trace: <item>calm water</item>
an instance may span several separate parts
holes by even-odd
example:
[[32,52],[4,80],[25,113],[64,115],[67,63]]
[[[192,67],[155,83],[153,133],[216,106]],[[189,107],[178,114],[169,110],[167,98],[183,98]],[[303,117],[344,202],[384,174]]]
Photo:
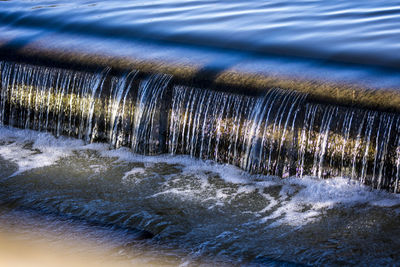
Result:
[[[354,83],[361,83],[381,87],[399,87],[398,68],[400,64],[400,6],[397,1],[279,1],[164,1],[0,1],[0,45],[24,48],[39,47],[39,49],[61,51],[71,51],[92,57],[93,55],[163,61],[171,64],[179,62],[185,65],[223,69],[239,69],[243,71],[259,71],[274,75],[300,76],[307,78],[321,77],[325,80],[336,80]],[[332,62],[357,64],[350,66],[344,65],[336,66]],[[391,71],[379,69],[379,67],[388,67],[396,69]]]
[[30,28],[38,28],[50,31],[75,32],[86,34],[102,35],[103,37],[146,38],[180,43],[254,51],[282,55],[290,55],[394,66],[399,66],[400,54],[400,6],[398,1],[300,1],[284,1],[280,0],[270,1],[200,1],[37,1],[8,1],[1,3],[0,19],[2,24]]

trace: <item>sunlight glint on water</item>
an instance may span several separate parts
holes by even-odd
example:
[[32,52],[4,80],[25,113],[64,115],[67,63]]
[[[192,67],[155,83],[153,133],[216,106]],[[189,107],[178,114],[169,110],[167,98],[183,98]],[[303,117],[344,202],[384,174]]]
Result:
[[108,68],[96,74],[21,64],[1,62],[2,97],[0,114],[3,124],[19,127],[52,132],[57,136],[64,134],[82,139],[86,142],[105,141],[116,147],[123,146],[131,147],[134,152],[149,154],[169,153],[174,154],[185,154],[204,159],[211,159],[218,162],[234,164],[252,173],[270,174],[282,177],[311,175],[320,178],[336,176],[350,177],[376,188],[383,188],[395,191],[399,175],[398,153],[400,116],[393,114],[310,102],[305,94],[275,89],[268,90],[259,96],[248,96],[171,84],[171,76],[159,74],[138,78],[135,71],[120,77],[109,75]]

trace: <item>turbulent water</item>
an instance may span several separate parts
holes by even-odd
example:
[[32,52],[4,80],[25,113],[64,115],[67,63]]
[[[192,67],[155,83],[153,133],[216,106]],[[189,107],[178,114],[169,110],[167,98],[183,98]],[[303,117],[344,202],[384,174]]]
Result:
[[253,96],[177,85],[170,75],[157,74],[147,75],[134,70],[114,76],[108,68],[93,73],[8,62],[2,61],[1,66],[1,90],[0,167],[0,232],[22,234],[27,242],[38,237],[47,243],[61,245],[67,242],[90,243],[74,247],[73,253],[102,255],[95,258],[130,264],[180,265],[253,265],[340,264],[369,265],[398,264],[399,234],[398,229],[400,200],[398,195],[372,189],[379,188],[398,192],[400,117],[396,114],[314,103],[304,94],[274,88]]
[[[195,160],[187,156],[145,156],[134,154],[127,148],[111,149],[106,144],[95,144],[85,145],[83,141],[62,137],[56,138],[50,134],[12,128],[2,127],[0,131],[1,174],[0,187],[1,211],[0,215],[1,231],[16,231],[20,234],[33,233],[50,243],[59,244],[71,240],[89,239],[100,247],[103,255],[113,255],[117,264],[118,260],[166,265],[229,264],[290,266],[295,264],[322,264],[395,265],[400,260],[398,253],[400,233],[398,229],[400,200],[397,195],[371,189],[349,179],[339,178],[320,180],[312,177],[279,179],[278,177],[251,175],[231,165],[223,165],[210,161]],[[134,229],[146,230],[155,236],[150,239]],[[89,253],[90,249],[77,246],[74,252]]]
[[[395,99],[383,99],[389,95],[397,96],[399,85],[400,39],[399,30],[400,6],[395,1],[365,2],[345,1],[300,1],[238,1],[230,3],[221,1],[69,1],[0,1],[0,252],[10,233],[31,243],[41,239],[46,244],[73,247],[71,254],[79,253],[102,262],[120,263],[124,266],[133,264],[174,265],[270,265],[274,266],[313,265],[399,265],[400,198],[397,194],[400,190],[400,118]],[[242,78],[257,74],[282,87],[271,86],[252,90],[230,88],[226,84],[240,85]],[[356,107],[361,92],[365,106]],[[389,102],[388,106],[378,109],[379,100]],[[320,95],[332,94],[326,101]],[[380,91],[378,100],[370,101]],[[248,76],[223,75],[240,73]],[[312,86],[302,91],[300,86]]]
[[115,77],[108,69],[92,73],[6,62],[0,62],[1,84],[0,123],[23,128],[52,132],[57,136],[63,135],[74,136],[87,142],[104,141],[116,147],[125,146],[131,148],[133,152],[145,154],[186,154],[196,158],[215,160],[217,162],[233,164],[252,173],[269,174],[282,177],[311,175],[320,178],[340,176],[352,178],[375,188],[382,188],[397,192],[400,174],[400,117],[395,114],[315,103],[308,100],[307,95],[273,88],[255,96],[249,96],[227,92],[188,87],[171,82],[171,75],[144,75],[134,70]]

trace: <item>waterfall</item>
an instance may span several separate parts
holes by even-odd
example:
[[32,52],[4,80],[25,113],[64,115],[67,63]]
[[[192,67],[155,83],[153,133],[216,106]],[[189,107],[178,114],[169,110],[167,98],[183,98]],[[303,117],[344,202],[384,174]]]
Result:
[[98,116],[99,109],[96,105],[95,99],[99,99],[108,68],[96,74],[91,73],[72,71],[54,68],[2,62],[1,67],[1,109],[0,113],[1,123],[23,128],[28,128],[43,131],[48,131],[52,132],[57,136],[64,134],[84,139],[89,142],[92,139],[93,119]]
[[164,150],[165,140],[163,140],[166,134],[164,129],[167,127],[162,125],[166,122],[165,115],[169,113],[164,107],[167,86],[172,76],[156,74],[140,82],[135,109],[132,142],[131,146],[134,152],[149,154],[154,154],[162,152]]
[[218,161],[236,164],[240,163],[241,149],[244,144],[244,130],[247,126],[249,114],[254,106],[254,99],[250,97],[218,92],[180,86],[174,86],[173,91],[169,135],[169,152],[173,154],[188,154],[194,157],[199,157],[205,159],[213,159]]
[[173,88],[172,107],[170,123],[169,152],[173,154],[180,153],[221,162],[225,162],[237,165],[250,172],[280,174],[289,166],[281,166],[279,159],[286,163],[290,162],[288,151],[295,145],[294,139],[294,122],[305,96],[294,92],[286,93],[278,89],[268,91],[264,97],[251,97],[220,92],[177,86]]
[[132,137],[132,131],[134,108],[135,103],[131,100],[135,97],[132,93],[131,87],[138,73],[137,71],[132,71],[122,75],[122,77],[112,77],[110,83],[110,92],[108,97],[108,101],[105,102],[107,114],[105,117],[106,138],[108,143],[117,148],[121,146],[128,146]]
[[394,189],[398,186],[397,181],[399,174],[398,167],[398,141],[400,132],[399,115],[380,112],[317,104],[306,104],[299,152],[299,165],[300,175],[309,174],[323,178],[333,176],[343,176],[353,178],[377,188],[389,188]]
[[172,76],[163,74],[146,74],[134,70],[115,74],[108,67],[95,72],[71,70],[1,61],[0,66],[0,124],[51,132],[57,136],[66,135],[83,139],[87,142],[104,141],[117,148],[121,146],[130,147],[135,153],[150,154],[168,153],[173,154],[185,154],[198,158],[233,164],[251,173],[268,174],[282,177],[311,175],[322,179],[334,176],[350,177],[375,188],[384,188],[395,192],[399,191],[400,163],[400,116],[396,114],[345,106],[324,104],[312,101],[306,94],[274,88],[254,96],[238,93],[186,86],[174,81]]

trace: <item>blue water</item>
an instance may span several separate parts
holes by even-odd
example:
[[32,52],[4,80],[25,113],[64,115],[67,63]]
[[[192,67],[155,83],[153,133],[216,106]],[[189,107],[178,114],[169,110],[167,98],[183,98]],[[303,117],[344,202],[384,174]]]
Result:
[[287,75],[313,79],[317,77],[326,80],[354,83],[363,83],[371,86],[399,88],[398,68],[400,64],[400,4],[396,1],[286,1],[277,1],[136,1],[0,1],[0,44],[4,46],[14,46],[27,49],[34,48],[53,50],[60,52],[71,51],[89,56],[99,55],[117,58],[135,58],[202,67],[211,66],[222,69],[238,69],[242,71],[261,72],[271,75]]
[[[111,150],[105,145],[85,145],[78,140],[56,138],[44,133],[1,127],[0,132],[0,212],[0,231],[26,226],[33,233],[47,223],[58,236],[57,242],[84,225],[80,233],[92,230],[110,243],[116,242],[128,258],[137,256],[130,250],[133,245],[129,230],[118,231],[130,227],[151,232],[156,237],[143,242],[165,255],[177,258],[172,265],[204,259],[213,266],[218,258],[227,264],[260,265],[320,264],[333,265],[396,265],[399,261],[400,198],[396,195],[371,189],[341,177],[327,180],[263,177],[247,174],[231,166],[174,156],[142,157],[125,150]],[[49,51],[64,59],[74,55],[91,58],[161,62],[173,65],[257,73],[358,84],[380,88],[400,89],[400,2],[394,1],[152,1],[0,1],[0,53],[11,47],[19,52],[45,55]],[[103,236],[103,229],[93,229],[89,223],[94,219],[112,233]],[[72,230],[59,230],[58,225],[71,225]],[[31,219],[31,213],[45,219]],[[110,224],[120,227],[116,234]]]
[[289,55],[391,66],[398,67],[400,58],[400,5],[398,1],[285,1],[281,0],[269,1],[197,1],[36,1],[7,1],[2,3],[1,22],[4,25],[41,28],[49,31],[76,32],[87,34],[98,34],[104,37],[143,38],[158,40],[165,40],[178,43],[210,46],[282,55]]

